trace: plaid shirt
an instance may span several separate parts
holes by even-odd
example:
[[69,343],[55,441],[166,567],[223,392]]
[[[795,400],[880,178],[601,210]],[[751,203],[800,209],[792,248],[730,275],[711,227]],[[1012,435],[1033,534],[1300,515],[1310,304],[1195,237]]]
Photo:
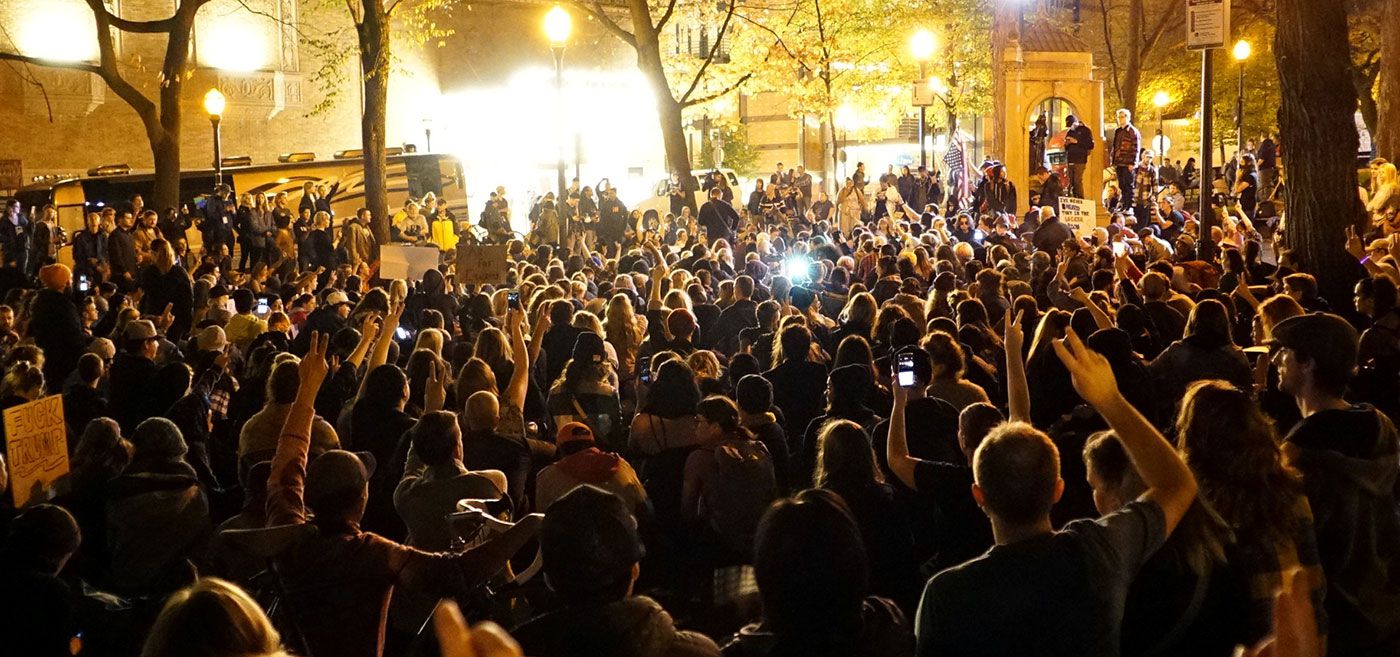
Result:
[[1267,635],[1272,627],[1272,613],[1275,593],[1283,587],[1285,575],[1300,567],[1306,576],[1320,636],[1326,638],[1328,631],[1324,600],[1326,588],[1315,532],[1313,515],[1307,497],[1299,494],[1293,508],[1295,520],[1291,540],[1283,540],[1271,544],[1256,537],[1237,535],[1230,561],[1238,567],[1247,584],[1249,599],[1249,628],[1251,636],[1261,637]]
[[1134,192],[1136,205],[1140,207],[1151,207],[1154,203],[1158,181],[1158,171],[1156,165],[1140,164],[1134,168],[1135,186]]

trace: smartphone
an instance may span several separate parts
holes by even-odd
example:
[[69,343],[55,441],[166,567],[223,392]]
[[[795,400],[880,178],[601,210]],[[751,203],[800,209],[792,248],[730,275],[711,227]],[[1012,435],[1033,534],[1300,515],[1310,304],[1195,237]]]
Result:
[[411,336],[411,334],[404,326],[400,326],[396,328],[395,334],[397,339],[402,340],[408,340]]
[[82,292],[86,292],[90,290],[90,284],[87,275],[80,275],[78,285],[78,291]]
[[641,384],[650,385],[652,381],[652,374],[650,368],[651,356],[643,356],[638,358],[637,364],[639,380]]
[[914,368],[914,358],[913,354],[907,353],[902,353],[897,355],[895,371],[897,385],[906,388],[910,388],[915,387],[916,383]]
[[256,316],[260,318],[266,318],[270,311],[269,303],[267,298],[263,297],[258,299],[258,303],[255,310]]
[[507,296],[508,309],[516,310],[520,308],[520,292],[517,290],[509,290]]

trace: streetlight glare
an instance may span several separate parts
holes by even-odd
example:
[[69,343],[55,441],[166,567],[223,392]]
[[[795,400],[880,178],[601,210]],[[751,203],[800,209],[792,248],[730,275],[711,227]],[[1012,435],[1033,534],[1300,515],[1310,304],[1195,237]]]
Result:
[[546,35],[553,45],[562,45],[569,39],[572,28],[572,20],[568,12],[561,6],[556,5],[545,15],[544,26]]
[[1247,40],[1241,39],[1233,46],[1233,57],[1238,61],[1243,61],[1249,58],[1252,53],[1252,46]]
[[931,59],[936,49],[936,39],[932,32],[926,29],[920,29],[914,33],[910,41],[910,49],[913,56],[917,61],[925,62]]
[[217,88],[211,88],[206,94],[203,101],[203,105],[206,112],[211,116],[221,116],[225,110],[226,104],[226,98]]
[[1153,105],[1158,108],[1163,108],[1171,102],[1170,96],[1164,91],[1157,91],[1153,98]]
[[943,79],[937,76],[933,76],[928,81],[929,88],[935,95],[943,95],[947,93],[948,89]]

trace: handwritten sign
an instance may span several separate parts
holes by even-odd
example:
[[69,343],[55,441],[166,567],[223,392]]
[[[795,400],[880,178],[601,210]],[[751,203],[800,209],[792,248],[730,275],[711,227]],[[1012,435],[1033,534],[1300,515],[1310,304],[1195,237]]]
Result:
[[440,250],[434,246],[382,245],[381,250],[381,265],[380,276],[387,279],[420,280],[428,269],[436,269],[439,260]]
[[1066,196],[1059,196],[1058,215],[1062,223],[1071,228],[1076,235],[1083,235],[1094,228],[1094,204],[1088,200]]
[[17,190],[24,185],[22,165],[22,161],[18,159],[0,159],[0,189],[11,190]]
[[469,245],[458,243],[457,248],[456,283],[474,285],[492,284],[497,285],[507,282],[508,268],[506,245]]
[[10,469],[10,484],[16,507],[21,507],[33,500],[36,492],[41,494],[37,501],[43,501],[42,493],[57,479],[69,471],[66,433],[61,395],[55,395],[7,409],[3,415]]

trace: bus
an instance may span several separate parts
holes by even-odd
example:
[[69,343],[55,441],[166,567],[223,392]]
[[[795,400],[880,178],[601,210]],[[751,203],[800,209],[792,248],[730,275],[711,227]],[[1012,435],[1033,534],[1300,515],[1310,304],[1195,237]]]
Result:
[[[289,206],[295,213],[305,183],[325,184],[337,223],[364,205],[364,176],[362,151],[339,151],[331,159],[317,160],[312,152],[283,155],[276,164],[254,164],[243,159],[238,165],[223,167],[223,182],[231,187],[236,198],[243,193],[289,193]],[[70,236],[83,229],[86,213],[101,211],[105,207],[124,208],[136,194],[149,201],[154,187],[154,172],[133,173],[127,165],[107,165],[90,170],[87,175],[50,179],[21,188],[14,195],[28,211],[51,203],[58,210],[60,227]],[[467,219],[467,200],[463,166],[457,158],[442,154],[405,152],[400,148],[389,148],[387,162],[390,216],[411,199],[418,199],[430,191],[440,200],[441,205],[462,220]],[[180,203],[189,206],[196,214],[215,187],[215,172],[211,169],[194,169],[181,172]],[[198,233],[190,230],[190,247],[198,247]],[[64,252],[59,261],[71,262]],[[147,206],[161,213],[165,209]]]

